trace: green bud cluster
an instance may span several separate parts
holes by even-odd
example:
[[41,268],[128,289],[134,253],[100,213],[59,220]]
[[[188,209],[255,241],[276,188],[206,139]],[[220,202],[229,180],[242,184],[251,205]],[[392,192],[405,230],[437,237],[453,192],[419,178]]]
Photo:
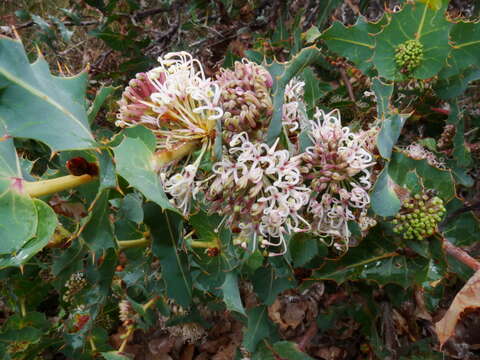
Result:
[[414,197],[404,201],[402,208],[392,222],[395,225],[393,229],[395,233],[401,234],[403,238],[407,240],[412,239],[422,240],[434,234],[437,230],[437,225],[441,220],[446,211],[442,200],[437,196],[432,197],[426,194],[416,194]]
[[399,45],[396,49],[395,57],[395,61],[398,67],[404,72],[411,72],[417,67],[418,67],[423,59],[423,45],[417,39],[411,39]]

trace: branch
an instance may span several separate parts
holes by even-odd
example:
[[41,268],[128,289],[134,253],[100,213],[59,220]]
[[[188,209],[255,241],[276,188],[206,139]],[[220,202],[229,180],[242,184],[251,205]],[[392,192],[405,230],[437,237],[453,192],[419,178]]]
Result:
[[475,271],[480,270],[480,262],[479,262],[462,249],[453,245],[449,241],[442,237],[443,245],[444,250],[445,249],[446,253],[450,255],[469,267]]
[[138,12],[134,15],[135,20],[139,21],[146,17],[158,14],[159,13],[172,11],[172,7],[170,6],[162,6],[164,7],[159,7],[145,10]]
[[151,241],[149,240],[151,239],[142,238],[141,239],[133,240],[127,240],[117,241],[120,250],[123,250],[128,248],[141,247],[149,245]]
[[[63,25],[68,26],[83,26],[98,25],[100,22],[96,20],[86,20],[88,21],[75,22],[71,21],[67,21],[63,22]],[[17,30],[19,30],[33,26],[36,23],[33,21],[29,21],[24,23],[17,26],[12,26]],[[52,24],[49,25],[53,26]]]
[[308,346],[313,338],[317,333],[318,328],[316,322],[313,322],[312,324],[305,333],[298,343],[298,345],[299,349],[303,352],[305,352]]

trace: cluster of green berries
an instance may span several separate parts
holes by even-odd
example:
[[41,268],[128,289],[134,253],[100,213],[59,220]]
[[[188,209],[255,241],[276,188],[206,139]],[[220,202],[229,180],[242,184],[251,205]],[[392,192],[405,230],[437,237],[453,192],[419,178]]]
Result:
[[411,72],[417,67],[418,67],[423,59],[423,45],[417,39],[411,39],[401,44],[396,48],[395,61],[397,65],[401,70],[403,72]]
[[395,225],[393,229],[394,232],[402,235],[404,239],[408,240],[413,239],[421,240],[427,238],[432,235],[437,231],[437,225],[441,220],[446,211],[442,201],[439,197],[433,196],[416,194],[414,197],[404,201],[402,208],[395,218],[392,222]]

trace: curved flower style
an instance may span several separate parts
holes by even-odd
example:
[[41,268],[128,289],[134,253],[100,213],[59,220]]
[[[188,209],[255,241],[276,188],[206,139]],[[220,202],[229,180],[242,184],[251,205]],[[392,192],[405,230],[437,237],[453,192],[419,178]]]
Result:
[[268,71],[261,66],[247,60],[245,59],[241,62],[235,62],[234,69],[221,69],[220,75],[217,75],[217,82],[221,89],[220,102],[224,111],[223,126],[226,131],[226,141],[230,141],[233,135],[244,131],[247,132],[252,140],[260,139],[268,124],[273,111],[273,107],[270,92],[273,83],[272,78]]
[[305,82],[300,81],[299,79],[295,77],[288,83],[285,89],[283,109],[282,110],[282,122],[285,127],[289,133],[294,133],[299,130],[302,122],[307,120],[305,115],[302,111],[304,91]]
[[370,136],[364,132],[354,133],[347,127],[342,127],[339,112],[335,110],[327,114],[321,110],[317,110],[314,121],[310,121],[310,127],[309,136],[314,145],[307,148],[305,153],[301,155],[303,162],[301,169],[305,179],[310,181],[310,188],[316,195],[311,198],[307,211],[312,219],[312,227],[314,232],[321,236],[330,236],[334,239],[341,240],[347,246],[350,233],[348,226],[348,221],[356,221],[363,224],[363,230],[374,223],[365,215],[370,202],[370,198],[367,191],[372,186],[371,179],[372,175],[369,169],[374,165],[373,158],[365,143]]
[[282,253],[270,253],[271,256],[284,254],[286,250],[286,234],[309,230],[309,225],[300,214],[301,209],[307,204],[310,196],[310,190],[302,185],[302,178],[298,166],[300,162],[300,157],[291,157],[287,150],[276,150],[278,141],[271,147],[265,144],[255,144],[250,141],[246,132],[234,135],[230,143],[230,148],[221,161],[214,164],[213,171],[216,176],[206,192],[206,198],[211,204],[210,211],[224,215],[226,223],[234,232],[241,232],[239,238],[246,239],[241,241],[242,247],[247,247],[248,237],[253,238],[253,249],[255,249],[258,236],[262,246],[283,246]]
[[159,58],[160,65],[146,73],[137,74],[123,93],[116,125],[122,127],[142,124],[153,130],[157,137],[157,146],[159,150],[171,150],[186,142],[198,140],[204,142],[213,137],[216,120],[222,117],[224,111],[219,107],[220,89],[216,83],[205,76],[201,63],[186,52],[167,53],[163,58]]
[[169,177],[167,177],[167,172],[162,172],[160,175],[163,185],[164,191],[172,196],[171,203],[181,211],[185,217],[189,215],[192,201],[196,196],[200,189],[202,182],[200,181],[196,181],[196,177],[201,160],[207,148],[206,144],[203,145],[200,155],[196,159],[194,163],[186,165],[179,173],[175,173]]

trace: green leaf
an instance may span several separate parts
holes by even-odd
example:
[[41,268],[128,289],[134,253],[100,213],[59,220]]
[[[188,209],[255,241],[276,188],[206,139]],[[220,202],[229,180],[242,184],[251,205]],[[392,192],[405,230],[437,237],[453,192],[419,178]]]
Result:
[[273,344],[273,349],[280,357],[291,360],[312,360],[314,359],[303,352],[299,349],[297,344],[289,341],[281,341]]
[[388,173],[388,163],[380,174],[373,188],[370,196],[371,198],[371,205],[373,210],[377,215],[386,217],[395,215],[399,211],[401,207],[401,203],[396,194],[393,187],[394,185]]
[[143,200],[142,196],[137,193],[130,193],[125,196],[122,201],[121,204],[119,215],[135,223],[140,224],[143,222],[144,214],[142,204],[143,206]]
[[197,287],[200,286],[206,291],[217,291],[226,281],[225,276],[236,268],[239,264],[239,260],[236,254],[236,249],[231,240],[231,232],[225,227],[218,227],[223,218],[217,215],[208,215],[200,211],[198,214],[194,215],[189,219],[189,223],[193,226],[198,241],[214,243],[209,247],[218,247],[219,253],[217,256],[208,256],[204,248],[191,248],[195,253],[195,262],[201,270],[196,279]]
[[0,118],[0,178],[21,178],[22,176],[20,165],[14,144],[13,139],[9,136],[3,123]]
[[38,221],[38,216],[37,209],[31,198],[26,195],[19,193],[17,189],[13,188],[17,181],[6,178],[0,178],[0,212],[1,216],[0,231],[0,237],[2,240],[0,243],[0,254],[7,254],[17,251],[26,244],[28,240],[32,238],[36,232]]
[[304,99],[309,111],[314,109],[319,99],[321,99],[326,93],[332,89],[329,83],[323,82],[315,75],[314,71],[310,68],[306,68],[303,72],[302,76],[305,83],[304,92]]
[[316,61],[318,56],[320,56],[320,50],[312,46],[303,49],[289,61],[285,63],[280,63],[275,61],[269,64],[264,65],[273,77],[273,87],[272,91],[273,103],[273,112],[272,119],[269,126],[267,136],[267,144],[272,145],[281,134],[282,126],[282,112],[285,87],[292,78],[303,72],[305,68]]
[[450,34],[450,38],[452,47],[452,50],[449,56],[448,63],[453,71],[454,74],[458,74],[463,70],[473,65],[479,67],[480,67],[480,24],[477,22],[464,22],[460,21],[460,22],[453,24]]
[[383,285],[390,283],[395,283],[405,288],[409,287],[414,283],[421,284],[426,280],[429,268],[429,260],[421,257],[415,258],[410,258],[398,255],[395,251],[398,246],[386,240],[383,235],[377,232],[366,238],[358,247],[350,248],[346,255],[337,260],[327,261],[325,265],[311,275],[313,280],[332,280],[340,284],[346,281],[355,280],[371,280]]
[[286,277],[279,277],[277,276],[273,267],[262,267],[257,270],[254,275],[252,280],[254,289],[256,293],[265,305],[269,306],[274,303],[276,296],[283,291],[288,289],[294,287],[296,283],[294,279],[290,279]]
[[315,13],[316,18],[316,22],[317,26],[321,29],[323,29],[326,24],[329,20],[331,16],[335,9],[343,3],[343,0],[322,0],[321,7],[321,11],[319,11],[316,15]]
[[70,42],[72,35],[73,37],[74,31],[68,30],[64,23],[59,19],[57,17],[51,16],[50,17],[50,18],[52,21],[57,27],[60,32],[61,35],[64,42]]
[[423,59],[410,75],[415,78],[424,79],[432,77],[437,74],[446,63],[446,59],[450,50],[449,39],[448,37],[451,23],[446,20],[444,14],[446,5],[438,10],[434,10],[422,3],[406,3],[401,11],[391,15],[391,19],[388,25],[384,27],[383,31],[376,36],[376,41],[375,52],[373,60],[374,64],[378,71],[380,76],[390,80],[399,79],[403,77],[398,68],[395,61],[395,54],[398,46],[408,40],[417,39],[423,46]]
[[236,61],[241,61],[241,59],[240,57],[229,50],[228,50],[225,55],[224,60],[222,66],[224,68],[233,68]]
[[465,127],[463,114],[461,114],[458,107],[458,103],[455,101],[450,101],[450,107],[451,109],[447,123],[455,125],[455,134],[453,140],[453,158],[455,165],[461,168],[467,168],[471,164],[472,160],[471,155],[469,150],[465,144]]
[[108,352],[101,352],[101,356],[102,355],[104,359],[109,360],[132,360],[133,358],[132,356],[128,356],[124,353],[121,353],[117,351],[110,351]]
[[182,236],[183,226],[183,220],[178,214],[168,211],[164,211],[158,206],[152,203],[147,203],[144,208],[145,218],[145,223],[149,226],[152,238],[152,253],[159,259],[162,269],[162,276],[165,280],[168,296],[172,298],[181,306],[188,308],[192,299],[192,284],[187,255],[177,246]]
[[86,73],[82,73],[74,77],[64,78],[52,76],[44,59],[40,56],[34,64],[30,64],[21,43],[1,36],[0,41],[0,83],[2,87],[0,94],[0,118],[5,123],[9,136],[35,139],[44,142],[54,150],[82,149],[95,147],[95,143],[89,128],[85,106],[85,93],[87,82]]
[[455,194],[455,187],[453,177],[450,171],[439,169],[428,164],[427,160],[415,160],[400,152],[394,152],[389,167],[389,174],[395,183],[401,186],[407,183],[407,176],[408,172],[414,169],[419,176],[423,178],[423,183],[426,189],[434,189],[438,191],[438,196],[447,202],[453,198]]
[[443,70],[439,75],[440,80],[436,83],[434,87],[435,91],[440,98],[445,99],[451,99],[456,97],[462,94],[466,90],[469,83],[476,80],[480,79],[480,69],[477,67],[471,67],[466,69],[459,74],[443,77]]
[[354,63],[360,70],[365,71],[371,67],[371,60],[375,46],[375,39],[371,33],[371,29],[365,18],[359,17],[355,25],[348,27],[339,22],[334,22],[331,27],[324,32],[321,37],[327,45],[330,51],[334,52],[341,56],[345,57]]
[[41,200],[34,199],[33,202],[37,210],[38,220],[38,224],[35,236],[28,241],[20,250],[4,258],[0,258],[0,268],[3,268],[13,266],[19,266],[25,263],[33,256],[44,248],[49,242],[53,235],[58,222],[56,215],[52,208]]
[[399,138],[403,127],[405,123],[409,116],[408,114],[389,114],[388,117],[383,120],[380,132],[378,133],[377,140],[377,145],[380,155],[384,158],[389,160],[392,154],[392,150]]
[[302,34],[302,36],[307,44],[315,42],[321,35],[321,33],[318,28],[317,26],[311,26],[306,32]]
[[223,300],[225,303],[228,310],[236,312],[246,316],[245,310],[242,303],[238,286],[238,279],[237,275],[232,272],[228,272],[225,277],[225,280],[221,288],[223,295]]
[[154,133],[149,129],[141,125],[136,125],[138,126],[129,127],[125,129],[120,133],[113,138],[109,145],[112,147],[118,146],[125,137],[133,138],[141,140],[147,147],[150,151],[154,152],[156,149],[156,137]]
[[93,207],[90,211],[83,228],[81,232],[82,237],[90,248],[94,251],[96,251],[115,247],[113,232],[113,226],[110,220],[109,213],[109,202],[108,202],[110,190],[107,189],[100,192],[95,200],[94,199]]
[[[449,221],[444,225],[442,231],[446,239],[456,246],[469,246],[478,242],[478,234],[480,234],[480,220],[470,211],[463,211]],[[456,198],[455,198],[446,205],[447,213],[447,219],[465,206],[463,202]]]
[[111,151],[106,149],[102,149],[100,154],[98,154],[99,172],[99,183],[100,181],[99,191],[106,189],[112,188],[116,188],[118,184],[117,183],[117,179],[115,165],[113,161],[113,157]]
[[30,239],[35,235],[37,226],[37,210],[34,203],[30,197],[23,194],[22,175],[18,158],[15,149],[12,138],[8,136],[0,118],[0,212],[1,216],[0,229],[0,254],[8,254],[18,250]]
[[189,222],[195,230],[200,241],[209,242],[215,242],[219,238],[219,234],[216,230],[221,220],[221,217],[216,215],[208,215],[203,212],[199,212],[189,218]]
[[[289,253],[292,258],[294,267],[299,267],[305,265],[316,256],[319,255],[323,256],[326,255],[326,247],[321,244],[318,239],[312,236],[308,236],[303,234],[298,234],[293,236],[289,243]],[[320,245],[320,252],[319,249],[319,243]]]
[[114,91],[118,89],[118,87],[106,86],[102,86],[99,91],[98,91],[94,100],[88,111],[88,118],[89,124],[93,123],[99,111],[107,99]]
[[269,320],[268,315],[268,311],[266,306],[260,306],[258,307],[252,308],[247,311],[248,320],[246,330],[245,328],[244,335],[242,345],[250,352],[254,352],[259,342],[268,337],[272,335],[273,332],[272,325]]
[[266,346],[265,342],[261,342],[256,351],[253,355],[252,360],[277,360],[278,358],[273,353],[270,349],[270,348]]
[[153,163],[154,154],[152,150],[147,147],[144,142],[138,139],[126,137],[114,150],[117,169],[118,174],[127,180],[129,184],[138,190],[149,200],[153,201],[165,209],[169,209],[177,211],[170,203],[164,191],[158,175],[156,174]]
[[377,114],[379,118],[383,120],[390,112],[391,105],[390,104],[391,97],[393,93],[394,85],[392,82],[391,84],[382,82],[377,76],[372,81],[372,89],[375,95],[377,104]]

